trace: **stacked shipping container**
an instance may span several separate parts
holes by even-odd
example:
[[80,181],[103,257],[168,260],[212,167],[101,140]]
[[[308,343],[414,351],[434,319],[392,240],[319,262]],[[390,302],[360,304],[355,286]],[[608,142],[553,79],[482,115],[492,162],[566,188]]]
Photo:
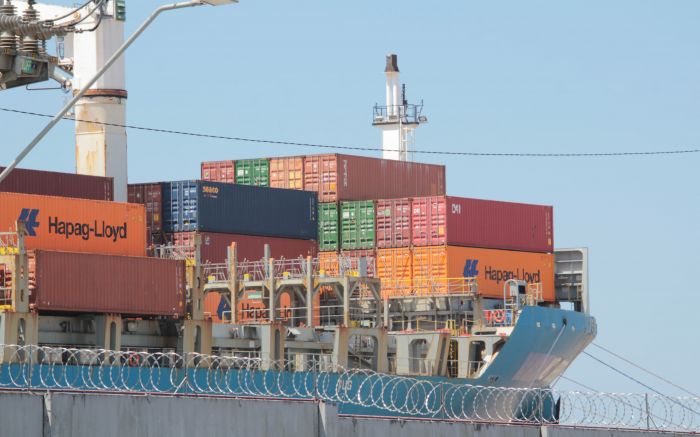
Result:
[[163,210],[164,230],[169,233],[178,232],[201,231],[305,239],[316,239],[317,231],[317,207],[315,194],[301,191],[199,181],[179,181],[166,183],[163,190],[164,195]]
[[[113,201],[113,178],[34,170],[15,168],[0,185],[0,192],[10,192],[49,196],[54,196],[109,201]],[[6,168],[0,166],[0,173]]]
[[129,184],[127,190],[129,203],[141,204],[145,205],[146,219],[146,226],[147,244],[149,248],[156,244],[163,244],[162,208],[163,202],[162,187],[160,183],[153,183],[151,184]]
[[[450,279],[476,277],[480,295],[495,298],[503,298],[503,283],[508,279],[521,279],[531,283],[542,283],[544,300],[552,300],[554,296],[552,251],[553,243],[552,208],[545,206],[443,196],[431,196],[408,199],[395,199],[378,202],[378,235],[382,232],[381,247],[377,252],[379,277],[383,278],[383,290],[390,295],[413,293],[445,292],[453,284]],[[410,213],[405,212],[408,204]]]
[[[110,313],[137,316],[157,316],[182,317],[185,311],[185,273],[184,262],[146,258],[146,226],[154,226],[147,218],[146,209],[143,205],[112,202],[113,182],[108,178],[39,171],[15,169],[0,186],[0,230],[14,232],[17,221],[23,221],[26,231],[24,238],[29,253],[30,301],[33,307],[42,312]],[[140,196],[150,201],[154,195],[142,190]]]
[[0,196],[0,231],[6,232],[15,230],[17,221],[24,221],[27,232],[25,242],[27,248],[118,255],[145,256],[146,243],[145,210],[143,205],[60,197],[34,195],[2,192]]
[[185,311],[185,267],[182,261],[137,257],[47,251],[37,250],[34,254],[35,260],[31,265],[34,282],[31,299],[36,308],[42,311],[106,313],[147,316],[183,316]]

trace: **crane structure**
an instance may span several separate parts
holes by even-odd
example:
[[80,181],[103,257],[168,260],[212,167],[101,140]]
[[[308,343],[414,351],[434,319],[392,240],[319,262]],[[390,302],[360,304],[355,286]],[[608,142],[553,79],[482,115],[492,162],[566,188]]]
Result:
[[[125,0],[91,0],[78,7],[71,7],[36,3],[32,0],[0,0],[0,90],[54,79],[68,92],[75,94],[91,79],[124,42]],[[81,174],[114,177],[114,200],[126,202],[128,177],[127,159],[126,110],[125,62],[121,56],[85,93],[75,104],[75,133],[76,173]],[[56,57],[47,54],[47,41],[56,38]]]

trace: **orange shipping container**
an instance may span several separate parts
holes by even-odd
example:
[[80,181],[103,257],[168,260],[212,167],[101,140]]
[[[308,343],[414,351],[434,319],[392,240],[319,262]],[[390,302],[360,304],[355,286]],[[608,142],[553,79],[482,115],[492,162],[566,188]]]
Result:
[[302,157],[287,157],[285,158],[274,158],[270,159],[270,187],[279,188],[303,190],[303,170],[304,166]]
[[476,277],[479,295],[491,298],[503,298],[504,284],[508,279],[524,280],[529,283],[541,283],[543,299],[547,301],[554,301],[554,258],[552,254],[474,248],[451,246],[432,246],[413,248],[413,269],[414,287],[420,292],[426,292],[429,287],[443,286],[439,279],[452,278]]
[[394,249],[378,249],[376,261],[377,265],[377,275],[381,280],[382,297],[404,295],[410,293],[413,282],[413,260],[411,248],[396,248]]
[[146,256],[146,222],[144,205],[47,196],[32,195],[1,192],[0,197],[0,232],[15,231],[16,221],[24,221],[27,232],[25,240],[27,249],[38,249],[114,255],[139,256]]
[[319,262],[319,270],[323,271],[326,276],[330,277],[339,276],[339,252],[319,252],[318,256]]

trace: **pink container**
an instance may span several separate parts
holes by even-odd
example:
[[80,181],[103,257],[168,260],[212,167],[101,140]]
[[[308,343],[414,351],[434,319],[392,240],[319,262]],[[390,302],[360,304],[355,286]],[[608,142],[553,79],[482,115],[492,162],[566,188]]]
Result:
[[464,198],[448,196],[413,198],[412,205],[412,245],[417,246],[429,246],[448,245],[549,253],[553,251],[553,208],[549,206]]

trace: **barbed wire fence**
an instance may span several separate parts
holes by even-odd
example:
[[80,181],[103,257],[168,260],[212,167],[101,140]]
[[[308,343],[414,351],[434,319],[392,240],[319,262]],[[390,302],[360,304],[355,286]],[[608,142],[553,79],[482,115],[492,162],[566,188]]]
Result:
[[133,352],[37,346],[0,345],[0,389],[53,390],[74,390],[100,392],[143,393],[166,395],[210,395],[240,397],[259,397],[316,400],[338,403],[342,412],[348,413],[501,423],[556,424],[577,426],[695,432],[700,431],[700,397],[671,397],[653,394],[609,393],[544,389],[476,386],[444,378],[424,378],[384,374],[365,369],[345,369],[315,358],[282,362],[267,362],[258,358],[191,354]]

